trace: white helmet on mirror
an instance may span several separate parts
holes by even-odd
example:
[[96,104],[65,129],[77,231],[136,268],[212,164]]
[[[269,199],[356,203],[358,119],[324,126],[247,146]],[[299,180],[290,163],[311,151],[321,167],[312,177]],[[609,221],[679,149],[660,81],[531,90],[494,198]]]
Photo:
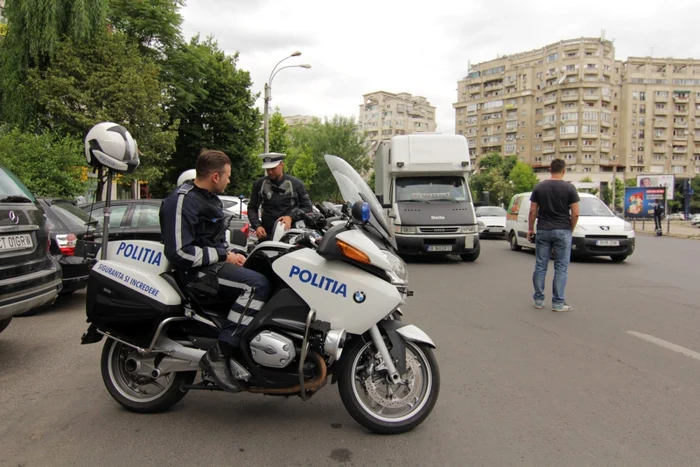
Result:
[[137,144],[125,127],[112,122],[103,122],[92,127],[87,134],[85,138],[85,156],[89,165],[96,167],[104,166],[116,172],[129,173],[133,172],[139,165],[139,156]]

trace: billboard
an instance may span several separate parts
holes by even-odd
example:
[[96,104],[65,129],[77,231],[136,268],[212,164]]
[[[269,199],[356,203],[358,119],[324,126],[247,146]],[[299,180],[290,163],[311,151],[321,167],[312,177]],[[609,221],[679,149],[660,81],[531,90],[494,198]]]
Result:
[[665,187],[626,187],[624,201],[624,218],[649,218],[653,217],[654,206],[657,199],[663,204]]
[[674,200],[674,191],[675,175],[637,175],[637,187],[666,187],[666,200]]

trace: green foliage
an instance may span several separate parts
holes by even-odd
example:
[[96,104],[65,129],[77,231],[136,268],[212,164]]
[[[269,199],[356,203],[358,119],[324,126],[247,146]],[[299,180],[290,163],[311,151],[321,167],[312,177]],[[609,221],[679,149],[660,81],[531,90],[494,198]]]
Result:
[[628,187],[636,187],[637,185],[637,180],[634,178],[630,178],[632,179],[626,179],[625,182],[625,186]]
[[163,108],[165,93],[159,79],[160,70],[158,66],[141,58],[133,44],[129,43],[122,33],[100,35],[93,38],[90,45],[65,41],[58,46],[52,65],[45,71],[30,69],[27,86],[35,103],[44,110],[39,119],[40,126],[63,134],[84,135],[94,124],[104,121],[111,121],[123,124],[137,141],[141,152],[141,164],[135,176],[145,180],[161,176],[174,146],[178,122],[168,123],[168,116]]
[[27,75],[30,68],[44,69],[50,65],[55,54],[64,38],[83,43],[90,41],[104,30],[108,0],[6,0],[4,14],[7,20],[7,33],[0,45],[0,116],[2,120],[27,126],[33,123],[33,119],[38,109],[31,105],[30,92],[25,86]]
[[532,190],[537,183],[538,179],[531,166],[525,163],[518,161],[516,156],[510,156],[503,158],[497,151],[486,155],[478,161],[479,172],[470,177],[469,182],[473,198],[476,202],[484,199],[484,192],[488,192],[488,202],[493,205],[508,204],[513,194]]
[[163,53],[181,44],[182,40],[180,32],[180,26],[182,22],[182,17],[179,12],[179,8],[185,5],[184,0],[110,0],[109,7],[108,21],[115,30],[120,31],[139,45],[139,51],[142,55],[156,58],[161,57]]
[[[370,161],[367,155],[367,146],[359,132],[354,119],[336,115],[333,119],[293,128],[290,131],[289,153],[293,156],[287,166],[287,170],[292,170],[291,174],[296,174],[298,164],[301,158],[304,167],[299,169],[299,173],[308,178],[303,180],[306,184],[312,200],[317,201],[334,200],[341,199],[336,183],[324,159],[327,154],[339,156],[344,159],[361,174],[366,173],[370,167]],[[306,158],[305,154],[308,154],[308,163]],[[315,166],[315,171],[309,167]]]
[[271,152],[286,153],[288,146],[288,126],[278,108],[270,117],[269,124],[269,147]]
[[0,131],[0,162],[12,172],[34,193],[40,196],[55,197],[61,197],[71,199],[85,191],[86,182],[81,180],[81,169],[86,165],[82,139],[68,136],[57,136],[48,132],[38,134],[24,133],[16,129]]
[[513,168],[509,171],[509,180],[513,182],[513,189],[515,193],[530,192],[538,182],[538,179],[531,166],[523,162],[517,161]]
[[219,48],[215,40],[211,38],[201,41],[198,36],[170,52],[165,67],[165,76],[172,98],[167,108],[171,121],[179,123],[175,152],[166,177],[154,187],[156,195],[161,196],[173,188],[177,178],[183,171],[193,168],[198,154],[204,149],[215,149],[224,151],[232,160],[232,174],[228,192],[238,194],[242,192],[249,193],[253,178],[260,170],[260,160],[254,157],[254,150],[258,144],[261,115],[254,106],[256,97],[251,91],[252,82],[248,72],[237,68],[238,54],[229,55]]
[[[622,201],[624,196],[625,183],[619,178],[615,177],[615,206],[618,207],[622,205]],[[607,205],[611,205],[612,201],[612,189],[609,185],[603,188],[601,198]]]

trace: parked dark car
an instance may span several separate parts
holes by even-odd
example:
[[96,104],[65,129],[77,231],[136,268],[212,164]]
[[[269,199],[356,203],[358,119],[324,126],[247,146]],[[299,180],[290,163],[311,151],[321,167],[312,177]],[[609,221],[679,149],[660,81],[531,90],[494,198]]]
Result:
[[43,306],[54,302],[62,286],[62,273],[58,261],[49,254],[50,242],[46,217],[38,202],[31,193],[9,170],[0,165],[0,331],[6,328],[13,316],[29,313]]
[[47,223],[50,233],[51,244],[50,253],[58,260],[62,270],[63,279],[63,287],[59,295],[66,295],[86,287],[90,269],[90,265],[81,256],[75,256],[76,244],[78,240],[93,241],[101,235],[101,225],[95,223],[89,224],[90,217],[88,213],[81,209],[72,201],[63,199],[39,198],[39,202],[47,218]]
[[[149,240],[161,242],[161,235],[159,213],[162,199],[132,199],[128,200],[112,200],[111,205],[111,211],[109,231],[109,241],[124,240]],[[229,224],[233,243],[242,244],[246,231],[247,221],[234,217]],[[85,204],[78,207],[90,215],[92,220],[96,220],[102,223],[104,218],[104,202],[99,202],[92,204]]]

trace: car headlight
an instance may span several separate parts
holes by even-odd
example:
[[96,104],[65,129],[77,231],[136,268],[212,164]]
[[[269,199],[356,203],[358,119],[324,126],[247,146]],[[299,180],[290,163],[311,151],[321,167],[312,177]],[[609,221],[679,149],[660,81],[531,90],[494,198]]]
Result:
[[478,226],[481,227],[485,227],[485,223],[482,221],[478,221]]
[[409,227],[405,226],[395,225],[394,228],[395,233],[404,234],[416,234],[417,232],[417,228],[415,227]]
[[624,225],[624,231],[632,231],[634,230],[633,225],[629,222],[625,222]]
[[462,226],[461,228],[461,232],[464,233],[476,233],[478,229],[479,228],[475,225],[470,225],[472,226]]
[[391,252],[384,250],[382,250],[387,260],[392,266],[392,270],[388,271],[387,272],[392,279],[392,283],[397,284],[403,285],[408,283],[408,273],[405,262],[399,257]]

